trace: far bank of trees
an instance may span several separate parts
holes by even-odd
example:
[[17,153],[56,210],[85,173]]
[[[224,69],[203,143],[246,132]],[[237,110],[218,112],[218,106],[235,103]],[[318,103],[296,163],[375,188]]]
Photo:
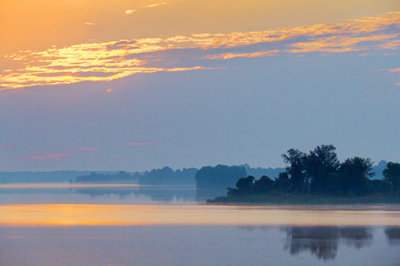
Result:
[[371,178],[374,174],[371,170],[374,168],[371,159],[358,157],[349,158],[342,162],[339,161],[336,152],[336,148],[332,145],[321,145],[307,153],[292,148],[282,155],[283,160],[287,164],[286,171],[280,173],[278,178],[274,179],[267,176],[263,176],[258,180],[251,176],[240,178],[237,182],[235,188],[228,188],[228,196],[236,196],[240,195],[278,193],[293,194],[307,194],[324,195],[347,196],[363,196],[374,193],[385,194],[400,195],[400,163],[389,162],[384,172],[384,180],[372,180]]

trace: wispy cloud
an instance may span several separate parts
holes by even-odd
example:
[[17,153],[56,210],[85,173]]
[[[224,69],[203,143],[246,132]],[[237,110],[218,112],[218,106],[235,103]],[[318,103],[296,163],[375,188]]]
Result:
[[[109,81],[137,74],[162,72],[189,71],[204,69],[212,69],[206,65],[211,61],[232,59],[246,57],[250,58],[284,54],[305,55],[311,53],[322,53],[326,54],[356,52],[364,54],[370,51],[385,50],[393,50],[400,47],[400,12],[391,12],[382,16],[372,17],[366,17],[341,23],[331,24],[320,24],[274,30],[212,34],[208,33],[160,38],[145,38],[129,40],[122,40],[99,43],[84,43],[61,48],[53,47],[43,51],[22,51],[16,54],[7,55],[5,59],[13,61],[13,66],[20,66],[0,72],[0,90],[13,89],[32,86],[68,84],[85,81]],[[180,55],[175,57],[173,62],[168,61],[168,55],[170,51],[181,51]]]
[[58,160],[71,156],[71,153],[67,152],[55,153],[44,153],[39,152],[32,155],[27,156],[26,159],[29,160],[35,161],[48,160]]
[[391,72],[400,72],[400,68],[397,68],[393,69],[388,70]]
[[205,57],[212,60],[219,59],[226,60],[236,58],[251,58],[258,57],[271,56],[275,55],[279,53],[279,50],[273,50],[269,51],[263,52],[241,53],[226,53],[217,55],[209,56]]
[[152,3],[144,6],[144,8],[153,8],[161,6],[166,5],[166,2],[161,2],[157,3]]
[[126,9],[124,13],[127,15],[128,15],[132,14],[138,10],[135,9],[127,9],[127,11]]
[[144,9],[153,8],[161,6],[166,5],[166,2],[160,2],[158,3],[153,3],[146,5],[144,5],[144,6],[133,9],[126,9],[124,12],[125,15],[130,15],[136,12],[140,9]]
[[99,148],[93,147],[78,147],[76,148],[75,149],[75,150],[82,151],[88,151],[95,152],[99,151]]
[[11,143],[0,145],[0,150],[6,150],[11,149],[18,143],[14,142],[12,143]]
[[131,146],[149,146],[157,144],[154,142],[134,142],[132,143],[126,143],[126,145]]

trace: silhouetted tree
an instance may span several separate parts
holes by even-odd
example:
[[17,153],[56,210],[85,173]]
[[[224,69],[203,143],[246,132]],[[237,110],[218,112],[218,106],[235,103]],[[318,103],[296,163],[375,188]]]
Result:
[[367,183],[369,183],[369,192],[371,193],[386,194],[390,194],[392,191],[392,187],[390,183],[385,180],[374,179],[376,180],[371,180]]
[[254,186],[254,192],[259,194],[262,193],[268,193],[274,190],[275,184],[274,180],[273,180],[267,176],[262,176],[260,179],[255,181]]
[[305,169],[304,165],[306,154],[296,149],[289,149],[286,154],[283,154],[282,157],[285,163],[289,164],[286,169],[287,169],[287,172],[290,177],[290,182],[292,186],[291,188],[294,192],[303,193],[307,191],[307,186],[305,178]]
[[275,181],[275,186],[278,191],[284,192],[288,192],[291,190],[290,187],[289,177],[287,173],[285,172],[281,172],[278,177]]
[[391,185],[392,191],[395,194],[400,194],[400,163],[397,163],[389,162],[387,165],[386,169],[383,172],[384,178],[385,176],[385,181],[386,181]]
[[243,194],[247,194],[253,192],[253,186],[255,179],[253,176],[247,176],[247,177],[239,179],[236,184],[236,188]]
[[370,159],[368,159],[357,157],[353,157],[355,158],[347,159],[340,165],[340,171],[342,182],[342,192],[346,194],[351,193],[361,195],[366,194],[368,189],[367,185],[369,178],[372,174],[370,172],[372,168],[373,164]]
[[[347,159],[341,164],[336,153],[336,148],[332,145],[320,145],[307,154],[296,149],[290,149],[281,156],[287,165],[285,172],[281,172],[275,180],[265,175],[258,180],[251,176],[244,178],[240,178],[237,182],[235,188],[228,188],[228,196],[252,194],[268,194],[272,193],[276,195],[280,193],[291,194],[306,194],[308,193],[326,195],[355,195],[362,196],[373,193],[382,194],[386,194],[391,191],[396,194],[400,194],[400,163],[388,163],[386,168],[383,172],[385,180],[370,180],[375,173],[372,172],[373,168],[373,164],[369,158],[354,157]],[[387,164],[383,160],[380,165]]]
[[339,169],[340,163],[335,152],[336,148],[332,145],[322,145],[318,146],[307,155],[304,159],[304,166],[306,173],[307,178],[310,183],[310,192],[315,193],[325,193],[329,191],[328,185],[328,181],[329,177]]

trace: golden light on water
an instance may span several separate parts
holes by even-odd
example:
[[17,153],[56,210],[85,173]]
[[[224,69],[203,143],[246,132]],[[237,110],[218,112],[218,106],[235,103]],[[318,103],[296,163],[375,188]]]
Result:
[[304,226],[400,226],[400,210],[386,210],[378,208],[360,209],[336,208],[288,207],[215,206],[203,205],[185,205],[181,206],[161,205],[103,205],[81,204],[22,204],[18,205],[0,205],[0,226],[105,226],[168,225],[236,225],[264,226],[279,225]]

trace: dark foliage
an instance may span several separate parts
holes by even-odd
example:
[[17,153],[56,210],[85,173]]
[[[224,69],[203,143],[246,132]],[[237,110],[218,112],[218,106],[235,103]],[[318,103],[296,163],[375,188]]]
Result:
[[400,194],[400,163],[396,163],[390,162],[387,164],[387,168],[383,171],[384,178],[385,176],[385,181],[389,183],[391,187],[392,192],[395,194]]
[[374,193],[377,194],[387,194],[391,192],[395,194],[400,194],[400,164],[388,162],[387,167],[383,172],[385,180],[372,180],[373,172],[373,164],[370,159],[366,158],[355,157],[347,159],[343,162],[339,162],[336,152],[336,148],[332,145],[320,145],[307,154],[296,149],[289,149],[282,157],[287,166],[285,172],[281,172],[275,180],[267,176],[263,176],[257,180],[252,176],[243,177],[238,180],[235,188],[228,188],[228,196],[233,196],[255,194],[264,194],[279,193],[324,195],[337,196],[363,196]]

